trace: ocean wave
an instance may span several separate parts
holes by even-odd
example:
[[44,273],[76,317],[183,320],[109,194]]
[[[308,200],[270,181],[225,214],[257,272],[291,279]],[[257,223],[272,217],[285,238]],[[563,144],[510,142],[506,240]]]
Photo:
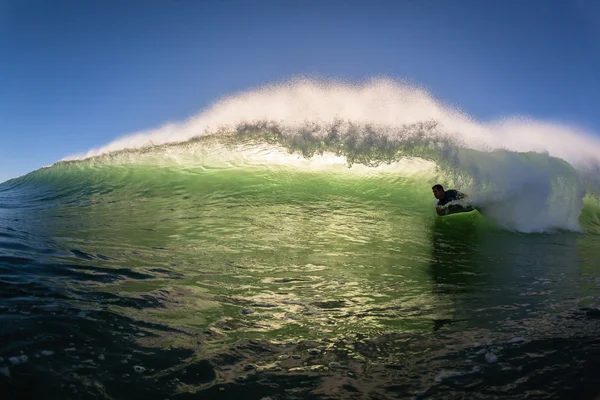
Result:
[[512,118],[485,123],[478,122],[461,111],[443,104],[423,89],[387,79],[377,79],[358,84],[299,79],[237,94],[220,101],[202,113],[182,123],[166,125],[157,129],[130,135],[82,155],[65,158],[53,168],[62,168],[69,163],[71,170],[144,164],[153,167],[167,167],[191,172],[208,169],[264,167],[347,172],[383,170],[417,178],[425,193],[433,183],[441,183],[469,193],[471,199],[488,210],[488,217],[504,228],[525,232],[541,232],[559,229],[579,230],[584,197],[598,198],[600,191],[599,167],[600,141],[588,133],[570,126],[536,121],[524,118]]

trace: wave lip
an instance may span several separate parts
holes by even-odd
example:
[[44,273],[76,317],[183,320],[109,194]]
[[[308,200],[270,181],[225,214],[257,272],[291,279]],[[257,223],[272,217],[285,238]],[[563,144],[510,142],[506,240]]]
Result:
[[267,121],[275,122],[292,134],[308,123],[326,126],[340,120],[359,125],[386,127],[392,132],[405,126],[434,120],[441,131],[453,137],[465,147],[483,150],[503,149],[521,152],[545,152],[573,163],[598,161],[600,150],[600,140],[585,131],[569,126],[539,121],[523,117],[512,117],[485,123],[475,121],[465,113],[438,100],[425,90],[414,85],[383,78],[379,78],[356,84],[333,81],[321,81],[306,79],[297,79],[244,92],[222,99],[206,110],[180,123],[169,123],[157,128],[128,135],[84,154],[71,156],[66,159],[79,159],[121,150],[184,142],[190,139],[226,131],[233,132],[241,124],[255,124]]

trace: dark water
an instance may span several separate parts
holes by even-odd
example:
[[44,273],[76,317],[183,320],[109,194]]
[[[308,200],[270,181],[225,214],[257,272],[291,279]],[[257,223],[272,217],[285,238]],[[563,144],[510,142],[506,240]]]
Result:
[[591,399],[600,394],[599,245],[594,229],[598,209],[588,202],[582,216],[583,232],[523,233],[502,229],[477,212],[442,218],[433,217],[429,178],[383,172],[255,166],[191,169],[178,166],[128,164],[96,165],[87,162],[58,165],[0,185],[0,398],[173,399],[177,398],[318,399],[440,398]]

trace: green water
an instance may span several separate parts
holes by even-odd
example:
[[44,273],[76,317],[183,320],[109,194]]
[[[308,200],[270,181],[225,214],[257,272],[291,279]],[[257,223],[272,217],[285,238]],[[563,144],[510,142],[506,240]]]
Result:
[[[508,280],[504,286],[521,274],[531,275],[542,266],[551,272],[554,262],[547,264],[548,252],[558,242],[572,248],[573,254],[560,254],[561,271],[571,275],[574,269],[585,266],[576,254],[585,248],[585,236],[567,232],[550,235],[529,235],[502,231],[476,212],[439,219],[433,214],[429,182],[386,173],[370,174],[335,172],[307,172],[265,167],[216,169],[192,173],[176,169],[139,166],[83,171],[90,175],[78,195],[70,195],[65,205],[42,212],[44,222],[60,217],[60,224],[43,223],[65,252],[75,249],[92,257],[101,268],[125,268],[152,275],[164,270],[151,280],[121,280],[100,287],[101,291],[131,297],[144,295],[157,296],[160,289],[181,294],[177,306],[141,312],[136,317],[195,329],[230,324],[243,326],[230,335],[231,341],[243,337],[311,339],[357,331],[373,334],[401,330],[431,330],[435,320],[458,317],[462,310],[442,289],[459,285],[464,293],[485,290],[483,277]],[[493,303],[492,299],[474,299],[477,305]],[[64,171],[66,180],[82,171]],[[442,270],[447,267],[458,270],[451,273]],[[92,282],[88,290],[96,290]]]
[[[477,211],[443,218],[435,217],[431,185],[441,177],[439,171],[404,172],[394,169],[361,167],[302,160],[302,165],[269,162],[175,163],[161,156],[162,163],[90,161],[60,164],[4,185],[2,218],[3,230],[4,263],[19,269],[18,279],[6,271],[4,282],[9,285],[32,281],[44,288],[21,293],[8,296],[3,307],[10,312],[36,314],[39,309],[75,310],[84,322],[98,325],[99,331],[84,338],[109,353],[124,326],[135,326],[139,335],[127,336],[134,344],[154,349],[186,348],[188,361],[209,358],[248,340],[264,340],[274,346],[326,340],[323,353],[343,342],[348,359],[380,365],[410,362],[421,364],[436,351],[444,361],[441,366],[432,361],[421,373],[426,383],[413,385],[406,393],[412,393],[436,383],[441,371],[455,365],[453,350],[466,351],[489,341],[506,341],[516,337],[526,342],[588,337],[592,326],[561,323],[570,313],[598,306],[598,288],[597,205],[586,199],[580,232],[561,230],[543,233],[523,233],[505,229]],[[364,352],[346,343],[361,343],[358,338],[380,341],[376,348]],[[32,359],[34,350],[25,345],[4,348],[5,359],[20,349]],[[173,392],[203,390],[205,383],[189,382]],[[115,365],[124,369],[122,350],[113,350]],[[568,366],[563,363],[554,372],[560,375]],[[107,386],[102,376],[88,378]],[[69,362],[57,357],[55,362],[63,366]],[[274,360],[257,357],[266,366]],[[70,346],[67,338],[57,349]],[[217,383],[230,379],[218,374]],[[110,318],[125,319],[121,326]],[[80,354],[96,360],[98,354]],[[17,335],[10,327],[4,334]],[[129,378],[119,373],[124,385]],[[109,312],[109,319],[96,314]],[[380,382],[395,382],[388,376]],[[498,357],[510,358],[498,350]],[[485,367],[490,363],[476,358]]]

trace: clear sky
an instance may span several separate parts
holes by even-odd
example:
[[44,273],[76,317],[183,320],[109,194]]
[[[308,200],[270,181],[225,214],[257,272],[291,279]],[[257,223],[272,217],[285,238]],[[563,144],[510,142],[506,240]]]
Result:
[[0,182],[52,163],[65,156],[99,146],[123,135],[188,117],[226,95],[262,84],[303,75],[360,80],[380,75],[417,82],[443,100],[456,105],[480,120],[517,114],[555,121],[574,123],[600,135],[600,1],[506,0],[473,1],[423,0],[390,1],[318,0],[237,1],[231,0],[0,0]]

